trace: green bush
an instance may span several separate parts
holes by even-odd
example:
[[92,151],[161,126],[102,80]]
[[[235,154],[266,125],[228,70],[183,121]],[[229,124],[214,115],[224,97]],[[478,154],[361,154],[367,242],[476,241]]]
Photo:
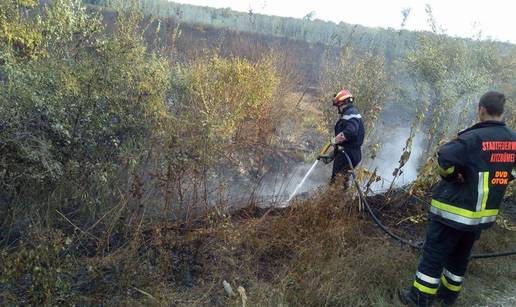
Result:
[[[165,102],[169,84],[168,63],[156,55],[147,52],[139,25],[141,16],[134,12],[118,15],[117,25],[112,34],[108,34],[97,15],[87,13],[79,1],[53,1],[39,18],[47,53],[42,57],[27,59],[14,52],[15,45],[7,44],[1,55],[5,61],[1,67],[7,81],[0,93],[0,179],[3,185],[0,197],[8,203],[1,207],[0,223],[6,226],[25,211],[35,214],[39,209],[49,211],[45,204],[59,204],[51,207],[66,210],[78,209],[83,210],[90,205],[108,204],[115,191],[111,191],[120,171],[126,168],[130,161],[136,162],[146,152],[155,136],[159,136],[169,120]],[[96,208],[88,208],[94,211],[103,211]]]
[[71,296],[71,282],[72,258],[66,252],[72,240],[66,237],[61,231],[49,229],[40,229],[33,226],[28,232],[27,241],[21,241],[18,249],[11,253],[0,253],[3,262],[0,268],[0,287],[4,284],[4,289],[0,293],[0,304],[12,304],[16,303],[46,305],[64,304]]
[[202,59],[186,65],[182,65],[177,68],[174,75],[172,102],[172,108],[177,113],[180,126],[184,131],[183,136],[190,136],[196,139],[196,143],[203,144],[216,154],[211,157],[216,158],[230,145],[246,145],[267,144],[270,134],[274,131],[270,124],[271,114],[279,83],[279,78],[271,58],[266,58],[257,63],[252,63],[246,60],[237,58],[226,59],[215,56]]

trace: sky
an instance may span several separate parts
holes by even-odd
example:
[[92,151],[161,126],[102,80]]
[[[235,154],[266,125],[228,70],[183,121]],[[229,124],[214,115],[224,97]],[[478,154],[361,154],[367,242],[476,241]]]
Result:
[[426,4],[430,5],[438,25],[445,29],[447,34],[454,36],[477,38],[487,39],[488,38],[506,42],[516,43],[516,0],[469,0],[382,0],[297,0],[293,1],[267,0],[172,0],[176,2],[220,8],[231,8],[238,11],[248,12],[251,8],[254,13],[301,18],[312,12],[316,13],[313,17],[338,23],[342,21],[347,23],[367,26],[400,29],[403,19],[401,11],[409,7],[410,13],[403,28],[409,30],[430,30],[425,11]]

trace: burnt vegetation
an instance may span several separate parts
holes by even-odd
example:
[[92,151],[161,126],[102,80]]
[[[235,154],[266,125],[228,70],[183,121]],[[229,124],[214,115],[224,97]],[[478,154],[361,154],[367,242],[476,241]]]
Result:
[[[346,194],[323,187],[307,199],[297,199],[287,208],[269,207],[260,202],[258,187],[266,176],[284,177],[292,166],[309,161],[329,137],[333,118],[327,102],[338,88],[345,85],[356,95],[368,129],[364,165],[374,165],[375,156],[394,126],[410,127],[410,134],[399,157],[398,175],[411,155],[414,135],[421,130],[428,138],[417,181],[401,190],[392,185],[386,192],[368,197],[383,222],[402,236],[420,241],[426,213],[425,198],[438,178],[432,163],[437,144],[475,120],[474,104],[479,94],[493,88],[505,92],[511,102],[516,98],[516,48],[509,44],[451,38],[438,31],[417,33],[331,24],[309,18],[295,20],[149,1],[122,1],[118,2],[65,0],[44,1],[10,0],[0,2],[0,305],[137,305],[360,306],[400,304],[394,294],[402,279],[409,281],[418,253],[386,238],[358,208],[356,192]],[[461,304],[482,302],[481,280],[489,279],[501,292],[516,279],[516,268],[510,260],[498,259],[473,265]],[[509,249],[514,242],[515,204],[511,190],[496,227],[485,234],[477,249],[487,252]],[[359,180],[365,184],[377,180],[374,170],[358,169]],[[514,128],[516,112],[509,104],[507,122]],[[223,280],[233,287],[233,293],[223,288]]]

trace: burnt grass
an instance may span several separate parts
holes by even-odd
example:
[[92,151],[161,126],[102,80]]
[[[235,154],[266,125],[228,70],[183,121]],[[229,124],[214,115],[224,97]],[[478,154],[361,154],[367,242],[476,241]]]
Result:
[[[395,290],[408,284],[415,269],[419,252],[390,239],[374,225],[366,213],[358,211],[357,202],[352,195],[340,195],[323,191],[311,198],[297,201],[287,208],[265,208],[252,205],[230,213],[215,208],[194,220],[171,223],[147,223],[139,228],[130,224],[104,242],[85,236],[77,237],[73,230],[65,228],[58,230],[59,237],[38,236],[40,243],[26,242],[2,255],[7,267],[18,262],[18,270],[25,270],[23,274],[13,274],[4,269],[0,285],[0,304],[57,304],[94,305],[241,306],[243,295],[236,292],[239,286],[244,289],[247,304],[251,306],[284,306],[398,305]],[[426,207],[420,200],[406,195],[401,190],[367,198],[379,220],[399,235],[417,242],[424,238]],[[479,246],[479,250],[490,252],[510,248],[516,236],[512,232],[496,227]],[[516,278],[516,268],[505,259],[490,261],[498,266],[509,280]],[[75,235],[73,242],[54,252],[39,246],[59,244],[55,242]],[[44,260],[33,260],[21,265],[27,250],[36,250]],[[232,297],[225,292],[222,286],[223,279],[231,284],[237,297]],[[466,291],[463,305],[483,301]],[[514,201],[509,199],[506,208],[506,215],[514,220]],[[473,264],[472,271],[484,279],[486,267]],[[35,273],[36,265],[52,278],[45,278]]]

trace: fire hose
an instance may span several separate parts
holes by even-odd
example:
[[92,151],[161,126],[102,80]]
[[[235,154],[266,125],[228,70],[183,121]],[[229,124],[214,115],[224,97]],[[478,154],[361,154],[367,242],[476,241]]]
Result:
[[[349,156],[345,150],[340,150],[345,156],[349,165],[352,178],[359,195],[359,197],[369,215],[372,219],[375,224],[384,232],[393,239],[401,243],[409,246],[416,249],[423,249],[424,242],[416,243],[410,240],[401,237],[393,232],[382,223],[379,219],[374,213],[369,204],[361,188],[356,176],[353,165]],[[493,253],[475,254],[470,256],[470,259],[482,259],[499,257],[506,256],[516,255],[516,250]],[[327,143],[323,149],[322,154],[326,154],[332,143]]]

